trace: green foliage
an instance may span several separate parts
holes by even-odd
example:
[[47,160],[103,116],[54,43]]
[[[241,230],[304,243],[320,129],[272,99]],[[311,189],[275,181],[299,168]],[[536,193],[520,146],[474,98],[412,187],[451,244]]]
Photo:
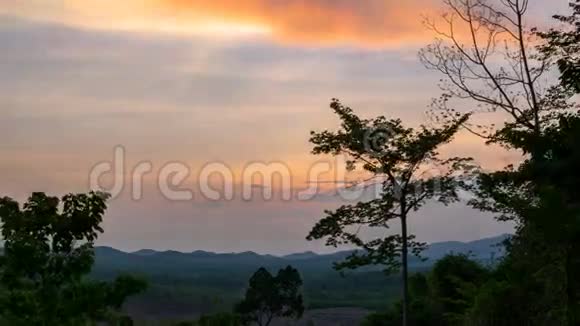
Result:
[[483,326],[500,326],[523,325],[530,324],[529,317],[534,313],[529,309],[522,309],[526,304],[527,300],[525,295],[520,291],[518,287],[504,281],[490,280],[481,286],[475,298],[472,306],[465,312],[464,325]]
[[570,16],[557,15],[553,17],[571,28],[567,29],[552,29],[546,32],[538,32],[539,36],[547,42],[540,48],[545,56],[556,59],[558,67],[561,73],[560,78],[562,85],[569,89],[573,89],[575,92],[580,93],[580,56],[578,55],[580,52],[580,0],[575,0],[569,4],[573,12]]
[[[494,272],[490,271],[471,259],[467,255],[457,254],[450,254],[439,260],[427,274],[417,273],[410,277],[410,284],[409,325],[453,326],[466,325],[496,325],[492,323],[484,324],[489,320],[494,320],[500,312],[492,310],[497,306],[490,306],[490,301],[494,300],[493,296],[499,289],[496,285],[505,283],[496,280],[501,272]],[[402,308],[400,303],[396,303],[386,312],[369,315],[362,326],[387,325],[402,325],[401,312]],[[508,297],[494,299],[507,301]],[[521,320],[514,316],[510,321]],[[481,316],[486,316],[490,319],[485,319]],[[520,325],[518,323],[508,325]]]
[[[409,281],[410,296],[408,325],[414,326],[431,325],[431,326],[446,325],[435,301],[432,296],[428,279],[424,274],[417,273],[410,276]],[[402,306],[399,301],[386,312],[380,313],[374,313],[370,315],[363,321],[362,326],[398,326],[402,324]]]
[[516,293],[527,300],[526,305],[512,305],[513,316],[527,316],[523,322],[544,325],[554,324],[563,325],[575,325],[578,321],[580,287],[576,276],[580,271],[580,258],[578,254],[580,247],[580,203],[577,186],[580,182],[577,168],[580,163],[580,153],[576,143],[580,136],[580,117],[570,114],[562,114],[555,123],[545,126],[540,136],[528,137],[519,142],[511,141],[514,146],[535,154],[517,167],[499,172],[482,175],[476,188],[478,198],[471,203],[477,208],[496,213],[500,220],[516,221],[517,231],[509,246],[509,256],[506,279],[510,285],[509,290],[501,289],[508,299]]
[[429,285],[431,294],[437,303],[438,309],[442,314],[449,325],[456,325],[461,324],[465,312],[472,304],[475,296],[479,288],[487,279],[488,271],[480,265],[465,255],[448,255],[435,264],[430,274],[430,281]]
[[249,287],[246,292],[244,300],[237,304],[235,308],[236,313],[240,314],[245,322],[254,322],[261,326],[266,326],[270,324],[274,318],[280,317],[300,319],[304,311],[303,299],[300,293],[302,285],[302,280],[298,271],[290,266],[287,267],[279,270],[277,276],[272,276],[265,268],[261,268],[249,279]]
[[[411,326],[417,326],[428,325],[433,326],[446,325],[439,311],[436,310],[436,306],[432,304],[429,297],[411,297],[409,304],[409,307],[407,324]],[[387,325],[398,326],[403,324],[402,317],[402,306],[400,302],[395,304],[391,310],[386,313],[382,313],[370,315],[363,323],[362,326]]]
[[[489,108],[490,112],[503,112],[508,119],[497,129],[493,125],[483,129],[492,131],[480,134],[466,124],[465,128],[493,143],[522,153],[521,163],[516,166],[508,166],[504,170],[481,174],[468,188],[477,195],[471,203],[475,208],[495,214],[498,220],[516,222],[516,234],[508,243],[508,255],[491,278],[475,292],[475,302],[468,310],[468,325],[579,325],[579,286],[577,276],[580,272],[580,197],[578,192],[580,155],[576,144],[580,136],[580,117],[577,111],[578,105],[573,96],[580,91],[580,1],[576,0],[571,3],[572,15],[554,17],[566,27],[542,32],[534,30],[532,35],[527,31],[524,23],[529,2],[508,0],[495,3],[476,0],[472,2],[458,1],[446,1],[457,19],[466,23],[474,36],[470,45],[466,46],[456,38],[454,33],[447,34],[435,28],[442,38],[451,39],[451,46],[439,41],[423,56],[428,67],[435,68],[447,76],[446,92],[435,106],[446,118],[453,117],[454,109],[449,107],[450,100],[465,100]],[[540,77],[551,69],[554,61],[560,73],[560,83],[549,87],[539,85]],[[528,36],[540,36],[545,42],[533,47]],[[507,54],[492,64],[490,59],[505,47]],[[500,48],[496,42],[495,37],[501,31],[507,37]],[[489,38],[489,42],[477,42],[480,37]],[[454,19],[447,19],[453,31]],[[443,310],[456,310],[452,305]]]
[[0,198],[0,218],[4,243],[4,253],[0,259],[0,284],[2,291],[0,298],[0,316],[11,325],[80,325],[97,321],[115,320],[122,324],[128,324],[127,319],[117,313],[128,296],[141,292],[146,286],[145,282],[128,276],[121,276],[112,283],[87,280],[84,276],[89,273],[94,260],[93,244],[101,230],[100,226],[106,207],[107,194],[93,193],[86,194],[67,195],[60,199],[47,196],[43,193],[34,193],[21,208],[18,203],[9,198]]

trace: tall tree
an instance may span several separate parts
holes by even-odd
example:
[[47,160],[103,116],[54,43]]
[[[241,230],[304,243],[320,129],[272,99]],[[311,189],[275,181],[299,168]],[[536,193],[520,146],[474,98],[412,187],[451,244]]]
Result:
[[245,297],[241,302],[236,305],[235,311],[242,316],[243,321],[254,322],[261,326],[266,326],[270,325],[274,318],[278,317],[299,319],[302,315],[304,310],[302,294],[301,296],[300,292],[302,284],[302,280],[298,271],[290,266],[279,270],[276,276],[272,276],[265,268],[261,268],[253,274],[249,282],[249,286],[246,292]]
[[557,123],[544,129],[541,142],[527,142],[525,135],[515,134],[513,142],[524,149],[530,146],[539,147],[547,153],[542,160],[527,159],[519,166],[510,170],[482,175],[475,190],[478,196],[473,202],[477,208],[496,213],[501,220],[516,221],[516,235],[512,240],[509,247],[511,274],[521,275],[525,274],[525,278],[511,278],[537,295],[530,295],[529,305],[535,305],[534,312],[538,314],[535,318],[545,323],[557,323],[565,325],[575,325],[580,319],[579,313],[580,286],[575,277],[580,271],[580,201],[577,186],[580,182],[577,167],[580,163],[580,153],[576,144],[580,136],[580,117],[576,115],[562,115]]
[[[470,112],[473,118],[462,125],[465,129],[490,141],[512,148],[504,134],[514,130],[529,131],[535,137],[539,137],[544,126],[555,119],[554,112],[570,109],[560,101],[552,101],[555,97],[563,98],[561,87],[557,85],[546,90],[541,85],[544,76],[552,66],[551,58],[541,54],[533,44],[537,39],[533,30],[527,26],[526,17],[529,5],[529,0],[504,0],[500,1],[478,0],[443,0],[448,10],[439,21],[429,18],[425,23],[436,35],[435,42],[420,51],[420,57],[427,68],[438,71],[445,76],[440,85],[444,94],[433,102],[433,115],[436,120],[457,121],[456,112]],[[493,124],[474,119],[478,113],[493,114],[499,123],[498,128]],[[532,153],[536,158],[541,157],[542,153]]]
[[[404,127],[400,119],[388,119],[383,116],[368,120],[359,118],[351,108],[343,106],[336,98],[331,104],[331,108],[341,121],[341,129],[337,131],[312,132],[313,154],[347,155],[347,166],[351,169],[361,167],[373,176],[381,186],[380,194],[374,199],[340,207],[335,211],[326,211],[327,216],[318,222],[311,231],[307,239],[326,239],[326,244],[335,247],[342,244],[352,244],[364,250],[355,252],[344,261],[335,265],[336,269],[353,268],[372,264],[385,266],[385,271],[391,271],[402,266],[403,290],[403,324],[407,326],[408,296],[408,251],[418,255],[425,245],[415,241],[413,236],[408,233],[408,219],[412,212],[419,210],[428,200],[435,199],[445,204],[458,200],[457,185],[454,174],[469,168],[470,160],[455,158],[444,160],[439,157],[438,148],[452,139],[460,125],[466,121],[467,116],[460,117],[458,121],[440,128],[430,128],[423,125],[416,129]],[[378,228],[387,232],[393,219],[401,222],[401,233],[397,235],[387,235],[383,237],[366,239],[363,228]],[[437,170],[436,176],[429,173]]]
[[549,58],[555,58],[557,64],[561,74],[560,81],[565,88],[574,90],[576,93],[580,93],[580,0],[576,0],[570,3],[572,14],[568,16],[562,15],[555,15],[554,18],[569,28],[565,29],[555,29],[553,28],[548,31],[541,31],[537,33],[546,43],[540,47],[541,52]]
[[[576,159],[568,139],[575,135],[576,104],[572,100],[576,86],[578,56],[577,35],[578,5],[572,5],[575,12],[571,17],[556,16],[560,21],[569,22],[572,27],[569,31],[552,30],[541,34],[528,27],[525,21],[529,0],[504,0],[496,2],[481,0],[444,0],[449,10],[443,18],[444,26],[427,22],[437,35],[436,42],[421,52],[421,57],[428,68],[438,70],[446,77],[442,85],[444,95],[434,103],[435,118],[453,122],[457,106],[471,108],[475,103],[480,108],[469,112],[504,113],[499,120],[499,126],[469,122],[461,125],[489,142],[522,152],[522,162],[517,166],[508,166],[505,170],[482,174],[471,189],[478,195],[472,203],[476,208],[495,213],[498,219],[516,222],[516,235],[509,246],[510,266],[517,274],[523,274],[518,291],[527,294],[534,315],[528,313],[528,322],[543,324],[573,324],[574,317],[570,315],[576,301],[569,275],[573,270],[574,227],[574,221],[578,217],[569,198],[576,198],[565,184],[575,179],[575,170],[562,170]],[[540,88],[542,76],[552,68],[555,61],[562,72],[562,83]]]
[[99,232],[103,231],[100,226],[106,207],[107,195],[92,192],[88,194],[66,195],[62,199],[47,196],[43,193],[33,193],[26,203],[21,208],[17,202],[9,198],[0,198],[0,218],[4,243],[4,252],[0,259],[0,286],[2,290],[0,297],[0,318],[6,323],[12,325],[80,325],[96,321],[127,320],[117,313],[126,298],[143,290],[146,284],[142,281],[128,276],[121,276],[112,283],[100,282],[89,280],[85,277],[90,271],[94,261],[93,246]]
[[[568,324],[573,325],[580,323],[580,283],[575,275],[580,274],[580,217],[580,198],[577,187],[580,182],[577,167],[580,163],[580,152],[576,144],[580,136],[580,115],[576,112],[571,114],[561,115],[557,125],[552,125],[546,133],[545,147],[550,148],[548,169],[540,166],[536,175],[540,176],[545,189],[551,199],[543,212],[550,214],[555,211],[566,215],[561,229],[550,228],[553,237],[549,240],[559,245],[565,273],[565,293]],[[568,27],[560,30],[554,29],[537,34],[546,42],[539,47],[542,54],[556,61],[560,72],[560,81],[563,89],[580,95],[580,0],[570,2],[572,12],[569,16],[555,15],[555,19]],[[557,206],[554,210],[554,201]],[[580,108],[579,104],[574,108]]]

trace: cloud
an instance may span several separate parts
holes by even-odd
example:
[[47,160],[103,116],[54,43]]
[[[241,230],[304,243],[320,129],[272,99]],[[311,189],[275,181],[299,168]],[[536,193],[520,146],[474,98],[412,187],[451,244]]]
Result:
[[42,19],[89,27],[113,29],[146,30],[185,33],[196,33],[216,35],[265,35],[283,43],[315,45],[356,45],[378,47],[395,47],[422,44],[432,36],[421,24],[421,15],[435,11],[433,0],[411,0],[407,1],[387,0],[217,0],[210,1],[200,0],[57,0],[50,5],[40,0],[30,0],[25,3],[17,0],[7,0],[0,12],[36,19]]
[[211,2],[200,0],[161,0],[160,4],[171,10],[187,13],[199,13],[227,21],[267,26],[278,39],[290,42],[325,44],[348,43],[373,44],[385,45],[419,41],[425,33],[420,23],[420,13],[431,6],[424,6],[427,1],[419,1],[369,0],[365,1],[355,0],[293,0],[289,1],[271,0],[252,0],[238,1],[220,0]]
[[[302,187],[310,164],[321,159],[309,155],[308,135],[310,130],[336,129],[338,123],[328,108],[328,99],[338,95],[365,117],[381,114],[400,116],[406,121],[419,121],[431,95],[437,95],[436,77],[412,61],[398,56],[400,51],[367,51],[363,49],[325,49],[295,48],[267,42],[210,42],[205,37],[177,37],[109,32],[63,27],[61,23],[49,24],[0,17],[0,115],[0,158],[0,194],[22,198],[34,190],[57,194],[86,190],[89,170],[98,162],[112,159],[114,146],[121,144],[127,149],[128,169],[143,160],[152,161],[155,169],[170,161],[181,161],[192,167],[193,177],[207,161],[222,161],[236,168],[255,161],[284,161],[296,172],[296,184]],[[288,251],[323,250],[322,244],[303,241],[304,237],[323,212],[340,204],[336,199],[318,199],[307,202],[270,202],[168,203],[147,188],[144,192],[146,200],[135,203],[121,198],[114,201],[105,222],[104,243],[122,248],[152,247],[184,250],[195,248],[225,251],[249,250]],[[485,217],[471,223],[472,212],[465,208],[435,213],[430,209],[416,218],[413,226],[422,240],[469,239],[495,234],[500,225]],[[481,141],[462,144],[458,152],[475,148]],[[53,14],[64,9],[53,7],[37,15]],[[491,150],[480,156],[487,159],[497,154]]]

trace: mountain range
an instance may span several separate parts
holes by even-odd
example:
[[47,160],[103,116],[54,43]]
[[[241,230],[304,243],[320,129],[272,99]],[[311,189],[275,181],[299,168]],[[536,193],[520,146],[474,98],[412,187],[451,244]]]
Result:
[[[369,309],[379,309],[398,297],[400,290],[400,278],[396,275],[385,275],[379,267],[371,267],[339,273],[332,268],[334,262],[341,261],[354,251],[344,251],[328,254],[318,254],[311,251],[280,256],[264,255],[249,251],[237,253],[218,253],[203,251],[182,252],[176,251],[160,251],[145,249],[133,252],[125,252],[108,247],[95,247],[96,259],[92,274],[94,278],[110,280],[121,273],[137,274],[148,280],[149,288],[147,292],[131,300],[127,306],[127,310],[139,319],[183,319],[194,318],[202,314],[217,312],[231,309],[232,305],[242,297],[249,278],[259,267],[265,267],[274,273],[280,268],[291,265],[298,269],[304,281],[304,296],[309,309],[320,308],[353,307]],[[470,242],[440,242],[429,245],[422,256],[428,260],[410,259],[410,270],[417,272],[428,270],[433,263],[447,254],[452,253],[468,254],[474,259],[486,265],[504,254],[500,245],[509,235],[503,235]]]
[[[355,251],[341,251],[329,254],[320,254],[310,251],[279,256],[259,254],[251,251],[236,253],[217,253],[199,250],[190,252],[182,252],[170,250],[166,251],[158,251],[151,249],[143,249],[133,252],[125,252],[109,247],[96,247],[96,264],[98,269],[108,267],[130,271],[132,269],[136,270],[147,265],[155,266],[165,264],[189,265],[194,264],[198,266],[223,265],[260,265],[267,266],[279,264],[323,265],[343,259]],[[467,254],[474,259],[480,261],[491,260],[502,256],[504,252],[502,242],[510,236],[506,234],[495,237],[487,238],[469,242],[450,241],[446,242],[438,242],[430,244],[421,256],[427,259],[424,265],[428,265],[450,253]],[[412,263],[421,265],[419,260],[411,259]]]

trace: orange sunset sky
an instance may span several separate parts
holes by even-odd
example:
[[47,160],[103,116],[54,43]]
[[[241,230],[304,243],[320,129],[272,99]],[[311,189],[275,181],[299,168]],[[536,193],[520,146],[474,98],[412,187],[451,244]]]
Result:
[[[31,191],[45,191],[54,194],[87,191],[90,170],[96,163],[112,160],[115,146],[125,147],[128,169],[141,161],[151,162],[155,171],[168,162],[182,162],[191,167],[192,174],[182,186],[194,185],[197,171],[210,162],[220,162],[232,168],[237,179],[242,168],[252,162],[284,162],[292,170],[292,189],[306,188],[309,166],[323,158],[310,155],[309,131],[338,127],[327,103],[336,96],[367,118],[378,114],[401,118],[411,126],[426,122],[427,105],[439,94],[437,73],[426,70],[417,59],[417,51],[433,40],[433,34],[422,26],[422,16],[436,17],[441,9],[441,0],[123,0],[0,0],[0,194],[22,199]],[[206,201],[198,196],[190,202],[172,202],[162,198],[155,188],[153,174],[147,177],[143,200],[131,201],[127,192],[112,201],[101,243],[129,251],[142,248],[190,250],[245,251],[280,253],[310,250],[325,251],[324,245],[303,240],[324,209],[336,208],[342,201],[328,196],[308,201]],[[471,240],[510,231],[510,227],[459,204],[448,209],[432,206],[410,222],[419,238],[424,241]],[[474,156],[485,168],[501,167],[515,160],[513,154],[485,146],[481,140],[462,132],[453,143],[442,151],[447,154]],[[530,25],[549,25],[551,15],[566,9],[566,1],[531,0]]]

